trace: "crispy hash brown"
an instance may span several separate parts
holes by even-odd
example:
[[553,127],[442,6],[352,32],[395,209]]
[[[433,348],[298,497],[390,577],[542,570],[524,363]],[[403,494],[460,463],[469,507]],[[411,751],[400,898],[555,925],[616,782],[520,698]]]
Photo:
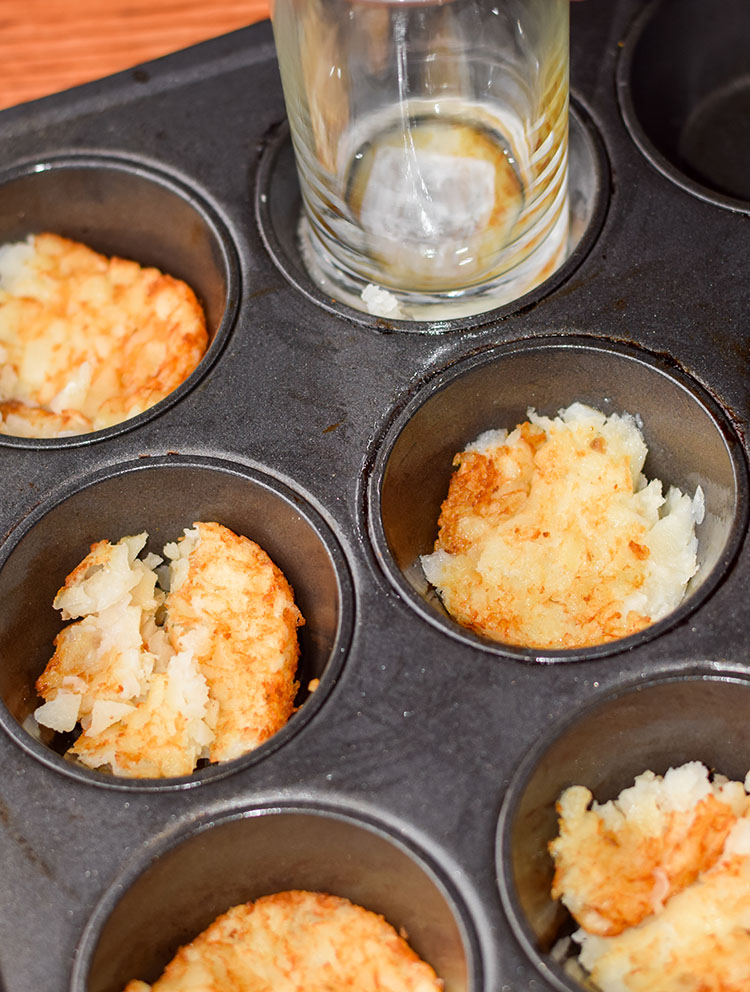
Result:
[[339,992],[439,992],[443,985],[429,965],[425,964],[384,918],[338,897],[315,892],[289,891],[263,897],[229,910],[189,944],[181,948],[153,987],[142,981],[130,981],[123,992],[186,992],[199,989],[214,992]]
[[742,819],[733,830],[722,858],[689,888],[674,896],[661,914],[647,918],[641,925],[613,938],[594,938],[582,948],[580,961],[590,973],[592,981],[605,992],[653,992],[657,989],[661,992],[747,992],[750,965],[750,821]]
[[700,873],[712,867],[720,858],[730,829],[750,809],[750,800],[740,782],[708,781],[706,769],[695,761],[678,769],[670,769],[663,779],[649,771],[637,777],[634,786],[620,794],[617,800],[599,806],[588,789],[576,785],[564,791],[557,805],[560,834],[549,846],[556,865],[552,896],[561,899],[579,924],[592,934],[611,937],[641,922],[645,917],[661,909],[668,898],[692,884]]
[[510,644],[544,648],[571,648],[598,644],[632,634],[676,608],[697,565],[694,526],[702,517],[702,492],[692,500],[673,487],[664,498],[659,480],[647,483],[641,472],[647,449],[632,417],[603,414],[575,403],[553,420],[529,412],[529,419],[509,435],[504,431],[489,431],[455,457],[448,495],[442,506],[434,554],[421,558],[426,577],[438,590],[448,612],[463,625],[484,636]]
[[[185,579],[173,584],[165,603],[167,632],[171,643],[178,652],[195,643],[195,657],[209,685],[210,695],[219,708],[209,755],[211,761],[227,761],[257,746],[288,722],[298,685],[294,680],[299,652],[296,629],[303,622],[286,577],[257,544],[215,523],[197,523],[198,540],[190,554]],[[167,556],[179,552],[173,563],[173,575],[180,562],[179,547],[165,549]]]
[[208,346],[205,315],[193,292],[184,282],[132,261],[101,255],[84,245],[46,232],[0,250],[0,433],[20,436],[53,437],[99,430],[139,414],[168,395],[193,372]]
[[615,800],[599,806],[586,788],[577,785],[565,790],[558,803],[560,834],[549,846],[556,865],[552,896],[561,899],[582,928],[572,938],[582,947],[578,961],[597,988],[609,992],[745,992],[750,971],[750,799],[743,784],[716,777],[711,782],[706,767],[692,761],[661,776],[646,771]]
[[279,730],[293,713],[299,650],[296,631],[304,621],[294,602],[293,591],[279,569],[256,543],[216,523],[196,523],[178,542],[167,545],[169,591],[159,588],[156,569],[163,559],[156,555],[138,558],[148,535],[123,538],[119,543],[97,542],[58,592],[54,604],[65,620],[75,619],[56,636],[54,654],[36,684],[45,702],[35,713],[37,722],[60,732],[71,732],[79,723],[82,731],[69,752],[90,767],[108,766],[114,774],[131,777],[156,777],[190,775],[199,760],[225,761],[250,751]]

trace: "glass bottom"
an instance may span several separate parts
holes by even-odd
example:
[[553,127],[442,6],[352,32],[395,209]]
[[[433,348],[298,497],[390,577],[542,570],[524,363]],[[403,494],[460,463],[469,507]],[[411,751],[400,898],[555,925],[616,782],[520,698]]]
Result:
[[309,275],[325,294],[354,309],[388,320],[437,321],[473,316],[504,306],[529,292],[546,280],[565,260],[569,253],[569,212],[566,200],[555,223],[543,241],[520,263],[493,279],[470,287],[439,292],[412,291],[379,285],[342,269],[333,256],[318,238],[304,211],[299,222],[298,239],[301,256]]

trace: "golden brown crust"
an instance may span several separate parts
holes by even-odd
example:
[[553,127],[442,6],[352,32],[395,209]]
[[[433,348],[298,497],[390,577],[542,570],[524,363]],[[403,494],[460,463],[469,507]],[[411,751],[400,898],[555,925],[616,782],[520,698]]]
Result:
[[557,804],[561,834],[549,845],[556,867],[553,890],[581,926],[572,939],[580,948],[578,962],[586,973],[585,987],[617,992],[745,992],[750,960],[750,802],[744,783],[710,775],[706,767],[692,761],[659,776],[647,770],[613,801],[592,804],[592,792],[582,785],[565,789]]
[[722,854],[726,839],[737,818],[730,806],[710,794],[687,813],[673,811],[664,818],[663,828],[658,834],[646,835],[637,823],[625,823],[617,830],[609,827],[591,810],[570,822],[560,815],[560,836],[549,845],[555,861],[555,873],[552,892],[553,898],[559,898],[575,887],[575,901],[569,905],[572,915],[587,932],[603,936],[613,936],[639,923],[655,911],[655,892],[660,903],[691,885],[699,875],[714,865]]
[[750,857],[746,854],[724,856],[690,886],[675,894],[661,911],[612,938],[595,938],[601,941],[590,971],[592,987],[635,992],[747,992],[750,968]]
[[191,633],[199,633],[196,657],[209,686],[210,697],[218,704],[215,737],[209,754],[212,761],[228,760],[262,743],[280,729],[292,715],[298,684],[295,680],[299,651],[297,628],[305,623],[294,601],[294,593],[282,572],[256,543],[214,522],[195,524],[201,539],[190,555],[188,576],[179,588],[166,599],[167,629],[173,645],[178,651]]
[[[694,982],[697,992],[746,992],[750,970],[750,915],[748,911],[748,892],[750,888],[750,859],[745,855],[724,858],[701,876],[693,889],[684,890],[684,906],[676,905],[674,929],[682,935],[681,946],[670,955],[667,992],[679,992]],[[683,923],[682,915],[696,918],[702,909],[709,918],[725,920],[722,934],[702,934],[698,940]],[[653,961],[655,947],[642,949],[641,961],[634,960],[635,970],[643,976],[634,992],[643,992],[659,983],[660,977],[652,966],[651,982],[647,973],[649,960]]]
[[[159,980],[152,985],[153,992],[184,992],[188,989],[209,989],[213,992],[268,992],[345,992],[439,992],[443,987],[432,968],[422,960],[382,917],[338,897],[315,892],[289,891],[270,895],[228,910],[189,944],[180,949]],[[140,992],[141,986],[130,983],[124,992]]]
[[528,498],[535,469],[534,456],[546,439],[544,431],[527,422],[521,425],[521,441],[514,452],[509,453],[503,448],[486,454],[470,451],[458,453],[453,460],[455,471],[451,479],[448,496],[442,505],[438,524],[440,532],[435,547],[453,554],[466,551],[481,534],[518,512]]
[[58,413],[15,400],[0,401],[0,434],[24,437],[57,437],[90,432],[94,429],[91,419],[77,410],[66,409]]
[[136,557],[148,535],[94,543],[85,559],[70,573],[54,602],[65,618],[82,617],[57,634],[54,653],[36,685],[46,704],[37,711],[38,721],[58,731],[70,731],[78,721],[83,731],[69,751],[90,767],[108,766],[114,774],[131,777],[173,777],[191,774],[199,760],[226,761],[248,752],[280,730],[292,714],[298,684],[295,677],[299,651],[296,629],[304,623],[287,580],[259,545],[214,522],[198,523],[169,552],[174,556],[173,589],[168,595],[155,587],[157,577],[150,564]]
[[608,453],[606,441],[593,426],[545,431],[528,421],[520,425],[512,443],[497,443],[482,450],[467,450],[456,455],[448,495],[442,505],[435,551],[446,552],[438,588],[447,610],[460,623],[476,633],[505,643],[544,648],[571,648],[596,644],[633,634],[651,622],[651,617],[622,605],[643,585],[650,552],[645,540],[646,524],[623,502],[634,493],[628,456]]
[[33,278],[25,278],[13,292],[0,291],[0,341],[5,353],[3,365],[11,394],[0,405],[0,433],[46,436],[102,429],[142,412],[174,390],[196,367],[208,345],[205,317],[193,291],[186,284],[153,268],[146,268],[133,261],[101,255],[86,246],[49,232],[34,237]]

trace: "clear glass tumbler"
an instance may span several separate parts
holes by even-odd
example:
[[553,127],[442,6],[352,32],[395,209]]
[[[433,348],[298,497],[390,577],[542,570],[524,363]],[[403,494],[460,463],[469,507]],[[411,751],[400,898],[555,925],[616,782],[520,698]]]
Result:
[[299,235],[303,258],[314,280],[329,294],[358,309],[388,317],[431,320],[486,311],[520,296],[547,277],[565,257],[568,231],[567,187],[569,0],[271,0],[272,22],[303,202]]

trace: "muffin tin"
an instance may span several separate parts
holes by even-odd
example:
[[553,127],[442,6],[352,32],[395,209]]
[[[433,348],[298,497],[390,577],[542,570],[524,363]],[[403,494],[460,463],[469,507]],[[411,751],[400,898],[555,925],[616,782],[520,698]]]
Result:
[[[711,164],[724,118],[743,104],[749,67],[722,52],[739,34],[740,3],[710,24],[711,46],[703,45],[701,5],[683,0],[571,5],[571,183],[574,220],[570,258],[541,288],[504,308],[463,321],[389,324],[328,300],[307,279],[295,246],[299,201],[270,26],[262,23],[121,75],[1,113],[0,241],[46,228],[163,268],[190,281],[206,304],[212,341],[203,363],[175,393],[141,416],[104,432],[52,441],[0,438],[3,496],[0,506],[0,756],[0,864],[0,988],[119,992],[130,977],[153,980],[177,947],[233,903],[284,888],[322,888],[382,912],[441,973],[449,992],[575,991],[550,951],[563,921],[549,897],[555,797],[575,781],[608,799],[640,772],[695,758],[741,778],[750,766],[746,531],[748,511],[747,189],[726,177],[745,175],[740,161]],[[93,540],[148,530],[155,548],[198,519],[213,518],[259,541],[290,577],[304,614],[299,709],[282,732],[249,756],[178,781],[127,781],[76,767],[33,724],[34,684],[60,622],[51,605],[53,593]],[[431,547],[453,453],[487,427],[514,425],[529,404],[548,414],[576,399],[641,415],[650,452],[646,473],[706,494],[707,516],[700,530],[700,569],[681,608],[655,626],[629,639],[580,652],[540,652],[489,644],[457,627],[424,585],[416,560]],[[665,46],[687,82],[668,87],[661,76]]]

